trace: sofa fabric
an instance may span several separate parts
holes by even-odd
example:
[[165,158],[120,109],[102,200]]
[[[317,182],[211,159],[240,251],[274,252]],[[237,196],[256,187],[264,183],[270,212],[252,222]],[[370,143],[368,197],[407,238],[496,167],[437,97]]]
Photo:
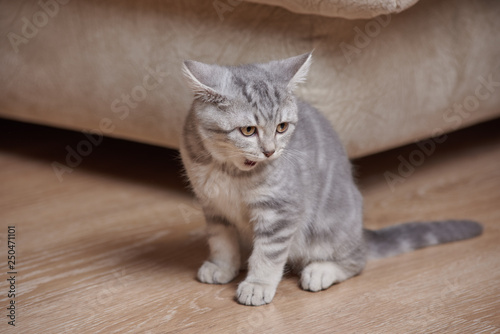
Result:
[[351,157],[360,157],[500,116],[500,1],[422,0],[400,13],[355,20],[291,12],[278,6],[277,0],[265,0],[269,5],[237,1],[165,0],[120,0],[108,1],[86,0],[21,0],[0,2],[0,27],[3,36],[0,43],[0,116],[13,119],[90,132],[174,148],[178,147],[181,128],[193,96],[182,76],[181,65],[185,59],[232,65],[289,57],[313,50],[313,62],[307,82],[300,87],[298,94],[322,111],[339,133]]
[[[419,0],[246,0],[251,2],[274,5],[285,8],[293,12],[305,14],[311,14],[334,17],[340,17],[352,19],[371,18],[381,15],[395,14],[405,10],[415,4]],[[239,0],[233,0],[233,2]]]

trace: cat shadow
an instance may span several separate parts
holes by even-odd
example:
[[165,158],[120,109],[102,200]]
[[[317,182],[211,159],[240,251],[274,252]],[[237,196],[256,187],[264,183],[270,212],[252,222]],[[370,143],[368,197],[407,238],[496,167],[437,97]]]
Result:
[[[159,273],[165,277],[174,277],[179,280],[201,283],[197,278],[197,273],[199,268],[208,257],[209,253],[209,249],[204,234],[198,232],[202,229],[195,229],[196,233],[192,233],[192,231],[180,232],[174,227],[170,228],[172,232],[163,237],[147,243],[142,247],[138,247],[133,255],[125,256],[116,253],[116,259],[120,266],[125,268],[134,267],[142,267],[142,271],[152,273]],[[234,280],[225,285],[236,290],[237,285],[246,277],[246,270],[243,269]]]
[[182,272],[186,275],[191,276],[193,280],[196,280],[196,274],[199,267],[208,256],[208,247],[203,237],[199,236],[193,237],[188,234],[180,234],[175,232],[163,238],[150,242],[146,245],[144,250],[140,250],[133,256],[124,260],[133,264],[148,264],[153,266],[159,270],[163,271],[167,274],[172,271],[178,272]]

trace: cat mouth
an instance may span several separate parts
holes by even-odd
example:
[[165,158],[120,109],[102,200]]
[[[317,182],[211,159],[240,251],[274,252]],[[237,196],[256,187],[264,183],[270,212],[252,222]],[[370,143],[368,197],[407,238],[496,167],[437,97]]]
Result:
[[256,161],[252,161],[247,159],[246,158],[244,164],[247,166],[252,167],[256,165],[257,163]]

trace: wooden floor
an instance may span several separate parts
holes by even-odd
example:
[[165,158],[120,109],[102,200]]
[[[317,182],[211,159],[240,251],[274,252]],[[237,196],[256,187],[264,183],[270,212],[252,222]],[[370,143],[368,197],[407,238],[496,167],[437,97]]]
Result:
[[[85,145],[86,138],[83,134],[1,120],[0,125],[0,222],[2,277],[0,285],[1,333],[447,333],[500,333],[500,119],[453,134],[444,143],[436,144],[434,152],[427,157],[419,146],[413,145],[355,161],[361,189],[365,197],[366,227],[377,228],[403,221],[454,218],[476,219],[485,225],[484,235],[476,239],[434,247],[391,258],[370,262],[363,274],[320,293],[302,292],[296,276],[286,276],[280,285],[273,303],[262,307],[239,306],[233,298],[237,284],[244,276],[227,285],[206,285],[196,281],[195,273],[207,254],[201,213],[182,179],[176,151],[106,138],[96,146]],[[8,226],[15,226],[16,277],[15,284],[16,327],[8,325],[8,297],[7,238]],[[67,146],[87,154],[80,162],[74,155],[70,161],[75,167],[56,177],[52,162],[66,164]],[[413,161],[414,169],[400,167],[402,174],[391,190],[383,174],[388,171],[398,175],[398,167],[404,160]]]

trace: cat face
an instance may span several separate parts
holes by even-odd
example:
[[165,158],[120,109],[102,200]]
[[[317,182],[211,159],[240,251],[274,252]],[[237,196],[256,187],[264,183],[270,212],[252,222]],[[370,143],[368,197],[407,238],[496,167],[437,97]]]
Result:
[[285,149],[295,129],[299,117],[293,91],[297,83],[303,81],[310,63],[310,54],[264,64],[255,64],[236,67],[224,67],[216,65],[209,65],[191,61],[185,62],[184,70],[195,93],[193,108],[195,114],[196,126],[190,129],[198,131],[204,146],[215,160],[233,165],[242,171],[248,171],[259,165],[279,158]]
[[287,97],[286,101],[267,109],[260,109],[254,104],[249,103],[246,99],[239,97],[232,97],[228,105],[207,107],[202,105],[197,108],[198,124],[198,129],[203,139],[203,143],[212,156],[221,162],[229,162],[241,170],[251,170],[259,164],[276,159],[281,155],[292,135],[298,119],[296,104],[292,98]]

